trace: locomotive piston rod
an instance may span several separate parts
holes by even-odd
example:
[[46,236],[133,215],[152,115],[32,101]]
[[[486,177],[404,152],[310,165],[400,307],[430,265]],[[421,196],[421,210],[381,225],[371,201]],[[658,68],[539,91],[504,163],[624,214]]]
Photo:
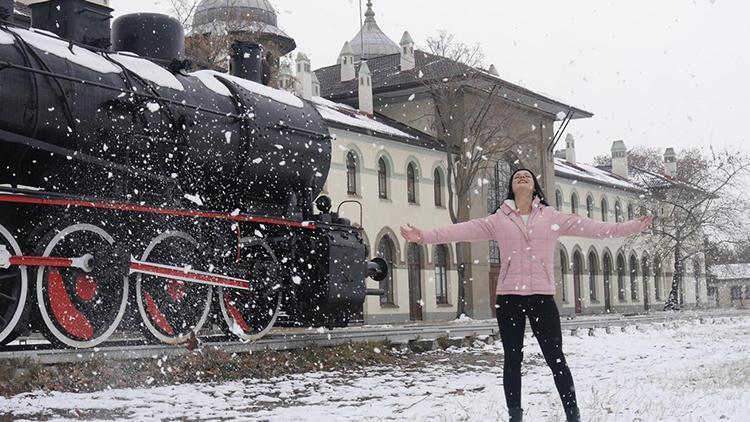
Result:
[[[140,273],[169,279],[243,290],[250,290],[250,281],[218,274],[198,271],[182,267],[178,267],[141,261],[131,257],[129,268],[129,274]],[[23,256],[15,256],[10,254],[5,245],[0,245],[0,268],[6,269],[12,266],[40,266],[62,268],[77,268],[90,273],[94,267],[94,257],[90,254],[86,254],[81,257],[69,258],[61,257]]]

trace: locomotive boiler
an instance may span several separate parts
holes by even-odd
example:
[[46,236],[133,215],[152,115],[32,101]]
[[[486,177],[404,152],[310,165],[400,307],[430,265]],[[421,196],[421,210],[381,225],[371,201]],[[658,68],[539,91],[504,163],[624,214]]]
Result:
[[[31,30],[14,25],[6,12],[0,27],[0,219],[0,345],[32,330],[39,330],[55,345],[80,348],[97,346],[111,337],[118,327],[139,327],[148,338],[171,344],[184,342],[214,322],[231,335],[248,341],[262,337],[277,321],[308,326],[344,326],[363,309],[367,277],[385,277],[386,263],[377,259],[368,263],[362,230],[331,211],[330,198],[318,197],[329,173],[332,140],[321,116],[311,104],[287,92],[263,85],[267,70],[260,45],[241,42],[232,47],[232,74],[203,70],[190,73],[184,57],[184,32],[177,21],[159,14],[124,15],[109,26],[110,9],[78,0],[55,0],[33,5]],[[12,2],[0,0],[0,15],[12,7]]]

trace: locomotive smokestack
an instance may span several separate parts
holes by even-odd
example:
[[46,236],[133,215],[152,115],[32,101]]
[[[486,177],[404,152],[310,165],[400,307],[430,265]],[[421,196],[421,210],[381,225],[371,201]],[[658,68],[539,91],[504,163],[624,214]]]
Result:
[[6,21],[12,22],[14,15],[14,0],[0,0],[0,19]]
[[[108,49],[111,44],[110,39],[110,25],[113,9],[102,5],[82,0],[51,0],[29,5],[32,12],[32,27],[47,30],[65,39],[102,49]],[[11,5],[11,14],[13,9]]]
[[268,66],[263,57],[263,49],[261,45],[257,43],[249,42],[235,41],[231,49],[230,74],[239,77],[259,83],[267,85],[269,75]]
[[114,20],[112,27],[112,34],[113,50],[134,53],[157,61],[164,65],[168,65],[174,61],[184,60],[185,54],[185,39],[184,30],[179,21],[166,15],[153,13],[135,13],[121,16]]

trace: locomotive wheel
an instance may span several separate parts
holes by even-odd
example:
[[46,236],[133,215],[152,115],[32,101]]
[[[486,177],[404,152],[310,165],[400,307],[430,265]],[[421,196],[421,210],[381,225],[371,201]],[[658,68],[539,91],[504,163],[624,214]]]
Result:
[[[107,340],[117,328],[123,317],[127,306],[129,285],[127,273],[121,269],[105,268],[96,268],[91,274],[77,268],[65,268],[39,267],[37,271],[36,300],[39,316],[44,323],[42,330],[50,342],[57,345],[78,348],[87,348],[96,346]],[[78,223],[69,226],[54,235],[44,249],[42,256],[64,257],[77,257],[89,253],[94,255],[96,263],[108,262],[108,255],[113,252],[114,238],[102,228],[91,224]]]
[[239,277],[250,281],[251,291],[219,287],[218,299],[225,327],[228,333],[237,337],[244,341],[250,341],[260,339],[272,328],[279,315],[283,294],[279,272],[278,262],[270,246],[263,240],[253,237],[247,237],[240,240],[242,261],[236,266],[240,271]]
[[[138,308],[145,334],[152,339],[169,344],[180,344],[188,341],[193,333],[197,333],[207,321],[211,309],[212,297],[212,287],[205,285],[150,275],[137,274],[135,290]],[[167,231],[154,238],[143,253],[140,261],[183,267],[193,266],[199,258],[198,243],[192,236],[180,231]]]
[[[0,346],[4,345],[12,341],[17,337],[18,333],[14,331],[24,311],[25,306],[28,293],[28,272],[25,266],[19,267],[12,267],[5,269],[0,269]],[[22,255],[21,249],[13,236],[7,228],[0,224],[0,245],[5,246],[6,250],[12,255]]]

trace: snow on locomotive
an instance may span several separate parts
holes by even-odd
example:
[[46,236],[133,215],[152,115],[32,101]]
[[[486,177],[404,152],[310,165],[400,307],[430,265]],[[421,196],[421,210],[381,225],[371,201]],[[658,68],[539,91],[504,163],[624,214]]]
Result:
[[[232,54],[232,74],[185,70],[183,30],[177,21],[163,15],[139,14],[120,17],[112,23],[111,50],[101,49],[110,45],[109,9],[78,1],[55,1],[35,6],[33,16],[35,29],[24,29],[9,22],[7,12],[0,27],[0,311],[0,345],[38,329],[56,346],[84,348],[102,344],[120,327],[140,327],[149,339],[172,344],[183,343],[211,322],[219,322],[229,334],[247,340],[261,338],[282,315],[289,322],[311,326],[344,326],[361,311],[366,293],[365,277],[384,278],[386,267],[381,259],[369,263],[361,229],[331,211],[330,198],[319,197],[331,163],[331,138],[318,111],[303,99],[263,84],[264,65],[258,44],[235,44]],[[13,1],[0,0],[0,13],[12,9]],[[79,35],[65,40],[50,32]]]

